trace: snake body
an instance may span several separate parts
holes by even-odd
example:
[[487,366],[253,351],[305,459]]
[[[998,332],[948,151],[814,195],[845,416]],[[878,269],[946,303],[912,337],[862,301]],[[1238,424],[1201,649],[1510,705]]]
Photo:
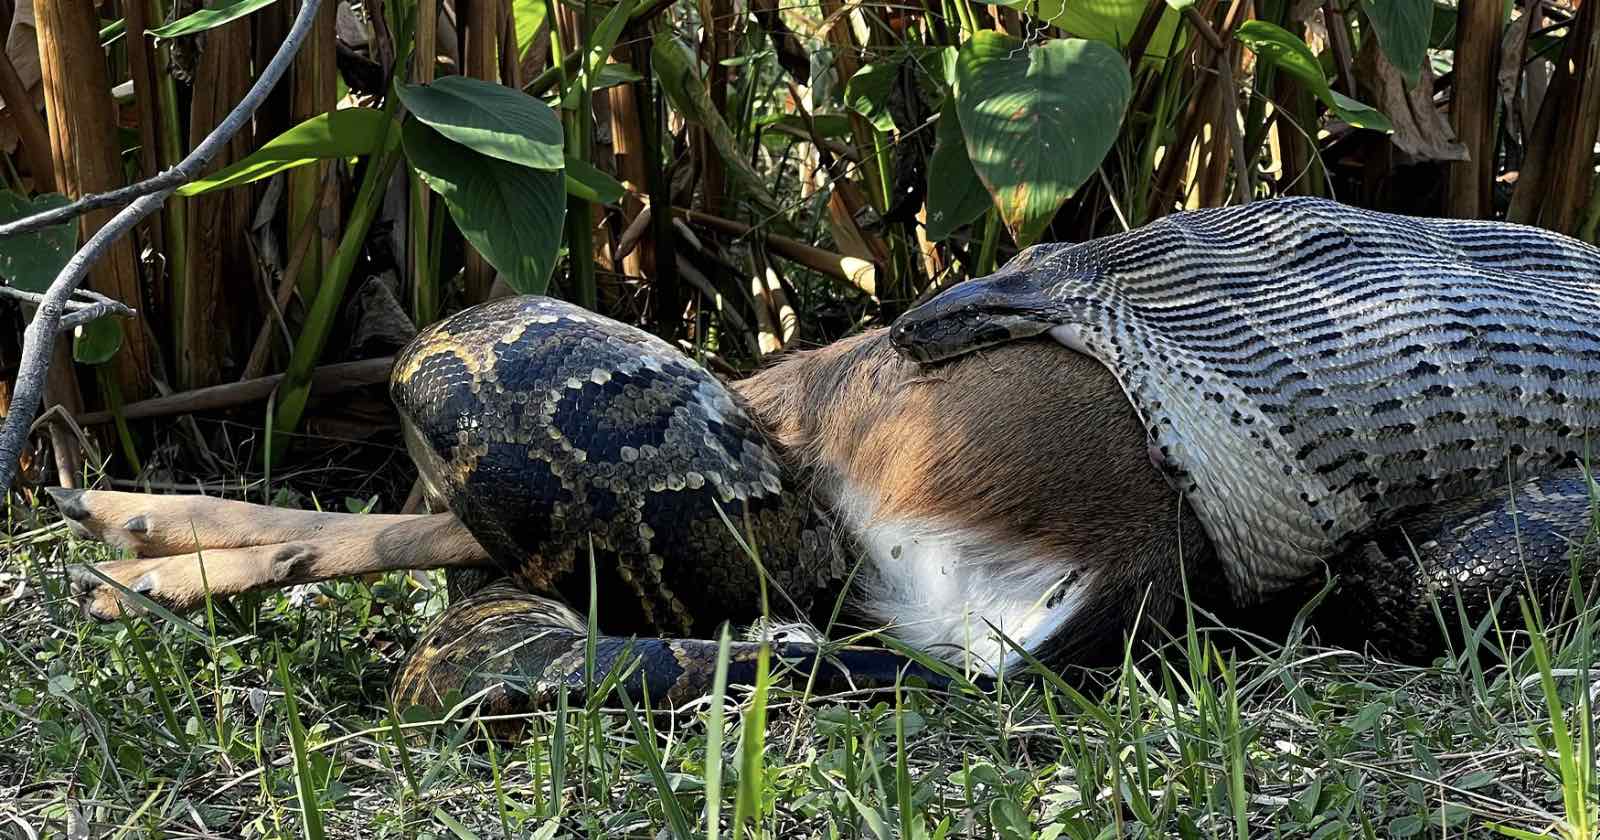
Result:
[[[1298,199],[1184,215],[1106,241],[1031,249],[994,276],[960,285],[908,314],[891,334],[906,355],[931,363],[1046,331],[1107,366],[1146,425],[1155,457],[1210,539],[1193,574],[1221,579],[1233,605],[1247,606],[1321,580],[1324,563],[1340,576],[1333,600],[1356,640],[1377,638],[1417,656],[1434,645],[1431,599],[1460,597],[1474,621],[1513,585],[1558,589],[1572,563],[1591,571],[1589,480],[1575,465],[1600,414],[1600,341],[1592,327],[1600,254],[1550,233],[1498,225],[1404,219]],[[397,700],[431,704],[483,691],[495,712],[548,702],[558,691],[595,689],[585,663],[591,649],[600,675],[623,660],[635,663],[618,685],[626,694],[677,702],[706,692],[716,660],[715,626],[771,613],[824,623],[847,590],[862,547],[818,495],[808,459],[784,450],[736,392],[656,337],[557,300],[523,296],[475,306],[421,333],[397,360],[391,389],[429,496],[464,522],[498,565],[427,631],[396,680]],[[779,641],[772,653],[829,685],[892,684],[901,674],[943,684],[945,675],[883,650],[821,649],[807,641]],[[732,642],[730,680],[752,679],[759,646]],[[587,605],[595,597],[604,633],[591,640],[582,617],[564,604]]]
[[1583,461],[1600,421],[1600,249],[1542,229],[1502,223],[1414,218],[1358,209],[1319,199],[1291,198],[1178,214],[1129,232],[1078,244],[1034,246],[991,276],[958,286],[903,315],[893,330],[896,344],[906,355],[933,362],[1042,332],[1106,365],[1145,422],[1161,467],[1197,510],[1240,602],[1253,603],[1306,579],[1327,559],[1406,511],[1476,497],[1511,482],[1548,475]]
[[[390,393],[403,419],[409,449],[432,501],[451,510],[499,564],[492,575],[452,590],[465,597],[430,627],[402,669],[394,690],[406,703],[440,704],[484,690],[489,711],[500,712],[548,703],[559,690],[579,690],[621,662],[630,665],[621,687],[637,702],[648,691],[656,701],[679,702],[704,693],[710,684],[719,644],[708,640],[721,622],[747,623],[760,617],[765,593],[777,614],[822,620],[845,584],[847,551],[838,546],[831,522],[803,490],[803,470],[784,462],[738,397],[707,371],[649,333],[550,298],[516,296],[470,308],[420,333],[396,360]],[[781,639],[772,652],[776,659],[815,677],[817,687],[895,682],[897,674],[943,685],[940,674],[882,651],[837,649],[820,662],[814,644]],[[591,579],[608,635],[596,639],[590,673],[586,621],[566,605],[589,603]],[[743,641],[730,644],[730,680],[751,682],[760,646]]]

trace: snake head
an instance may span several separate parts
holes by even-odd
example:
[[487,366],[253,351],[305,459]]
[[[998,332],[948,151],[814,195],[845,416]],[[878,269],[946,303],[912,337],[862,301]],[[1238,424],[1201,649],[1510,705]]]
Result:
[[960,283],[900,316],[890,329],[890,341],[901,355],[922,363],[940,362],[980,349],[1042,334],[1056,325],[1054,301],[1039,287],[1033,272],[1015,269],[1009,265],[993,275]]

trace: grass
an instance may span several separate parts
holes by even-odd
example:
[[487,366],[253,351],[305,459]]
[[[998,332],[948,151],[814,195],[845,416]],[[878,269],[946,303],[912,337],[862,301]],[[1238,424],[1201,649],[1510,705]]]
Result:
[[1507,659],[1444,657],[1427,667],[1403,666],[1298,639],[1285,647],[1210,631],[1191,632],[1089,680],[1026,679],[984,695],[936,696],[909,688],[886,694],[802,699],[792,687],[805,681],[775,679],[760,704],[741,686],[668,716],[639,696],[608,709],[565,707],[528,717],[520,742],[490,744],[487,722],[466,713],[444,718],[388,708],[386,690],[395,666],[443,597],[402,575],[217,604],[182,624],[160,617],[102,625],[80,617],[64,593],[64,564],[105,559],[108,549],[74,540],[44,517],[15,527],[0,567],[0,837],[402,837],[406,838],[737,837],[1078,838],[1595,836],[1597,815],[1593,705],[1594,611],[1549,629]]

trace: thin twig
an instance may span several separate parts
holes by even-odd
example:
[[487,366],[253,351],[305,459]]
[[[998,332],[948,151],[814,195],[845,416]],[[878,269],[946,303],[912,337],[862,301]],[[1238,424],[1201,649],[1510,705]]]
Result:
[[[84,196],[64,206],[37,213],[0,226],[0,239],[64,223],[97,209],[125,205],[147,196],[156,196],[160,198],[200,176],[215,156],[251,118],[287,69],[315,19],[307,15],[307,9],[314,13],[322,0],[307,0],[283,44],[256,83],[229,115],[187,156],[173,167],[148,179],[115,190]],[[119,215],[108,226],[115,225]]]
[[117,240],[147,216],[157,211],[178,187],[201,174],[210,161],[252,117],[288,69],[312,27],[321,0],[305,0],[282,45],[239,104],[181,162],[166,172],[131,187],[106,194],[118,196],[117,200],[77,207],[82,201],[67,206],[74,211],[58,217],[46,212],[17,222],[24,225],[49,216],[26,230],[61,223],[83,212],[133,198],[72,257],[51,284],[27,328],[11,406],[0,432],[0,488],[10,487],[33,417],[38,409],[59,324],[67,313],[68,301],[91,268]]
[[1183,15],[1214,51],[1220,51],[1224,49],[1224,43],[1222,39],[1207,19],[1192,6],[1184,7]]
[[[57,327],[59,332],[65,332],[103,317],[111,316],[132,317],[136,314],[134,310],[120,302],[88,290],[79,289],[76,293],[92,298],[88,300],[67,300],[64,305],[64,314]],[[29,305],[37,306],[45,302],[45,295],[27,291],[8,286],[0,286],[0,298],[10,298]]]
[[[279,279],[278,285],[269,301],[273,307],[273,312],[259,330],[240,381],[259,377],[264,372],[267,364],[274,316],[286,334],[288,329],[284,322],[283,313],[289,305],[296,286],[296,282],[313,243],[319,239],[317,227],[320,223],[321,212],[308,212],[300,230],[293,237],[291,255]],[[332,203],[337,189],[337,177],[334,168],[330,167],[325,174],[317,207],[325,207]],[[290,338],[288,347],[292,352],[293,342]]]

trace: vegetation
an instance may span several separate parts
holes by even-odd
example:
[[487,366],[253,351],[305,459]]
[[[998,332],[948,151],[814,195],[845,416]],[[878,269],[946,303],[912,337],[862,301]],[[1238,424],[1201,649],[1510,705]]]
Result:
[[[636,710],[567,709],[533,717],[517,743],[494,745],[471,713],[434,721],[384,705],[388,673],[443,596],[414,576],[345,583],[208,608],[194,623],[171,615],[96,627],[73,612],[60,569],[104,550],[69,540],[35,494],[45,482],[214,492],[291,505],[333,500],[351,510],[414,508],[417,495],[383,391],[387,357],[418,328],[501,289],[552,293],[654,331],[731,376],[784,348],[820,343],[891,319],[933,289],[992,270],[1022,245],[1112,233],[1180,210],[1296,193],[1421,214],[1514,219],[1595,240],[1600,216],[1593,147],[1600,130],[1600,4],[1560,0],[1072,0],[777,3],[773,0],[327,0],[287,79],[204,177],[186,186],[97,265],[88,285],[139,313],[82,327],[46,385],[47,412],[11,490],[0,585],[0,830],[22,836],[498,836],[739,834],[747,826],[770,836],[1403,836],[1486,831],[1596,837],[1592,613],[1550,628],[1518,653],[1485,636],[1483,659],[1459,652],[1419,669],[1297,640],[1284,647],[1227,633],[1190,635],[1109,673],[1038,681],[991,696],[802,699],[777,686],[672,717]],[[294,0],[0,0],[8,41],[0,60],[0,223],[148,177],[178,161],[220,122],[277,49],[297,9]],[[0,290],[41,292],[110,209],[0,244]],[[0,303],[0,413],[7,413],[26,309]]]
[[1200,629],[1104,674],[1042,674],[992,694],[930,695],[909,687],[896,695],[807,697],[780,682],[763,695],[731,690],[668,715],[647,712],[644,697],[625,707],[558,709],[524,718],[523,737],[509,744],[488,739],[490,721],[464,708],[444,717],[386,706],[389,674],[442,597],[397,574],[375,583],[340,582],[233,606],[216,603],[191,623],[175,617],[98,625],[77,615],[61,583],[60,563],[99,560],[105,548],[73,542],[51,525],[18,535],[0,571],[0,824],[6,836],[683,837],[772,837],[1227,837],[1596,836],[1593,705],[1596,618],[1592,610],[1508,654],[1492,629],[1478,643],[1482,661],[1459,651],[1426,667],[1408,667],[1294,638],[1286,645]]

